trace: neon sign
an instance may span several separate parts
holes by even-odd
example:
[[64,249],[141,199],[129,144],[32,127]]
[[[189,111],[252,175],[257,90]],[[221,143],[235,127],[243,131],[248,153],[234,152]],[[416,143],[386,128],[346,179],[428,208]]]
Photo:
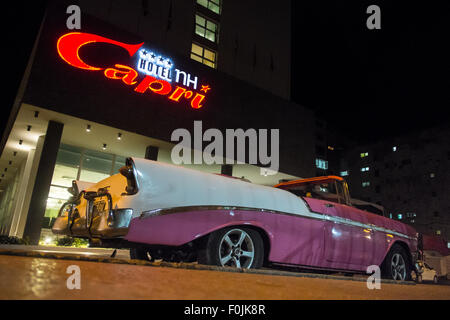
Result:
[[[57,42],[57,50],[59,55],[65,62],[74,67],[81,69],[92,71],[103,71],[105,77],[112,80],[121,80],[124,84],[129,86],[136,85],[134,91],[141,94],[148,92],[154,93],[160,95],[167,96],[170,101],[179,102],[184,100],[189,101],[192,108],[197,109],[203,107],[205,95],[211,88],[207,85],[200,85],[201,89],[197,92],[198,84],[198,77],[181,70],[174,67],[173,61],[169,58],[164,57],[146,49],[141,49],[144,43],[134,44],[128,44],[93,34],[76,32],[71,32],[60,37]],[[83,61],[79,55],[80,48],[86,45],[94,43],[108,43],[122,48],[126,50],[131,58],[139,51],[137,62],[137,71],[130,66],[121,64],[116,64],[112,67],[104,68],[90,65]],[[139,80],[139,72],[144,74],[144,78]]]

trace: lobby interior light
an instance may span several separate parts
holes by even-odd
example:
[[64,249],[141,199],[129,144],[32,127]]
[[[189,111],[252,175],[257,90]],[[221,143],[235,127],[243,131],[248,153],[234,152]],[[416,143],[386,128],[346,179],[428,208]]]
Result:
[[118,133],[117,138],[117,140],[121,140],[122,136],[122,134],[120,133]]
[[105,150],[106,150],[107,146],[108,145],[104,143],[102,149]]
[[89,123],[86,128],[86,132],[91,132],[91,126]]

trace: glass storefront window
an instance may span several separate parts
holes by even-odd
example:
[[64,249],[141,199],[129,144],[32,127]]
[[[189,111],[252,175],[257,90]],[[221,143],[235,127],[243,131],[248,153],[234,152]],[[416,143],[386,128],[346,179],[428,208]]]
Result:
[[67,166],[78,167],[80,163],[81,154],[82,152],[82,148],[61,144],[60,148],[58,152],[57,159],[56,163]]
[[112,174],[116,174],[118,173],[120,168],[125,165],[126,158],[125,157],[117,156],[116,155],[115,162]]
[[68,192],[68,188],[59,186],[51,185],[49,193],[49,198],[52,198],[64,200],[68,200],[71,196],[72,195]]
[[110,176],[111,172],[113,159],[113,155],[96,151],[90,150],[86,150],[83,156],[82,167],[80,175],[80,180],[88,182],[97,182],[101,180]]
[[92,150],[88,150],[77,147],[61,144],[57,157],[46,207],[45,217],[56,217],[61,206],[72,196],[67,189],[72,186],[72,181],[77,179],[88,182],[98,182],[108,177],[112,174],[118,173],[119,168],[125,165],[125,157],[117,156],[110,154]]
[[47,204],[45,213],[45,217],[54,218],[56,218],[58,214],[60,207],[64,204],[65,200],[61,199],[48,198],[47,200]]
[[60,186],[71,187],[72,183],[72,181],[77,179],[78,170],[80,170],[76,167],[71,167],[62,165],[57,163],[55,167],[52,180],[52,184]]

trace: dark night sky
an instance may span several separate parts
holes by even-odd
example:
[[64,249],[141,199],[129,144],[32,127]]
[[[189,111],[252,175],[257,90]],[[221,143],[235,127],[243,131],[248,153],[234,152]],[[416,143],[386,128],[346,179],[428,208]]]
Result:
[[[449,79],[450,1],[425,1],[417,2],[397,1],[293,1],[293,55],[292,98],[298,103],[313,109],[343,132],[363,142],[374,141],[393,135],[445,123],[450,117]],[[371,4],[377,4],[381,9],[381,30],[369,30],[366,26],[367,15],[366,8]]]
[[[450,56],[449,45],[450,1],[348,1],[297,1],[293,0],[292,5],[293,35],[292,70],[292,99],[300,104],[315,110],[338,129],[364,142],[382,139],[387,136],[444,123],[450,118],[449,77]],[[9,83],[2,90],[3,95],[1,127],[5,124],[30,52],[44,11],[44,1],[30,1],[25,8],[22,2],[8,4],[2,17],[2,61],[8,61],[2,67],[2,71],[8,74]],[[372,3],[381,7],[381,30],[367,30],[366,25],[366,7]]]

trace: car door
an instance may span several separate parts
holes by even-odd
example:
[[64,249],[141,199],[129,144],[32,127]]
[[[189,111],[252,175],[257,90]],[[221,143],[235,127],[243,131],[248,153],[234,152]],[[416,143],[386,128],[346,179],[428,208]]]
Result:
[[328,218],[325,228],[325,245],[324,256],[325,260],[331,263],[331,267],[335,268],[339,268],[363,270],[369,265],[373,264],[376,256],[375,253],[377,240],[377,236],[376,232],[367,221],[364,216],[364,212],[356,208],[343,204],[329,202],[326,206],[326,214]]

